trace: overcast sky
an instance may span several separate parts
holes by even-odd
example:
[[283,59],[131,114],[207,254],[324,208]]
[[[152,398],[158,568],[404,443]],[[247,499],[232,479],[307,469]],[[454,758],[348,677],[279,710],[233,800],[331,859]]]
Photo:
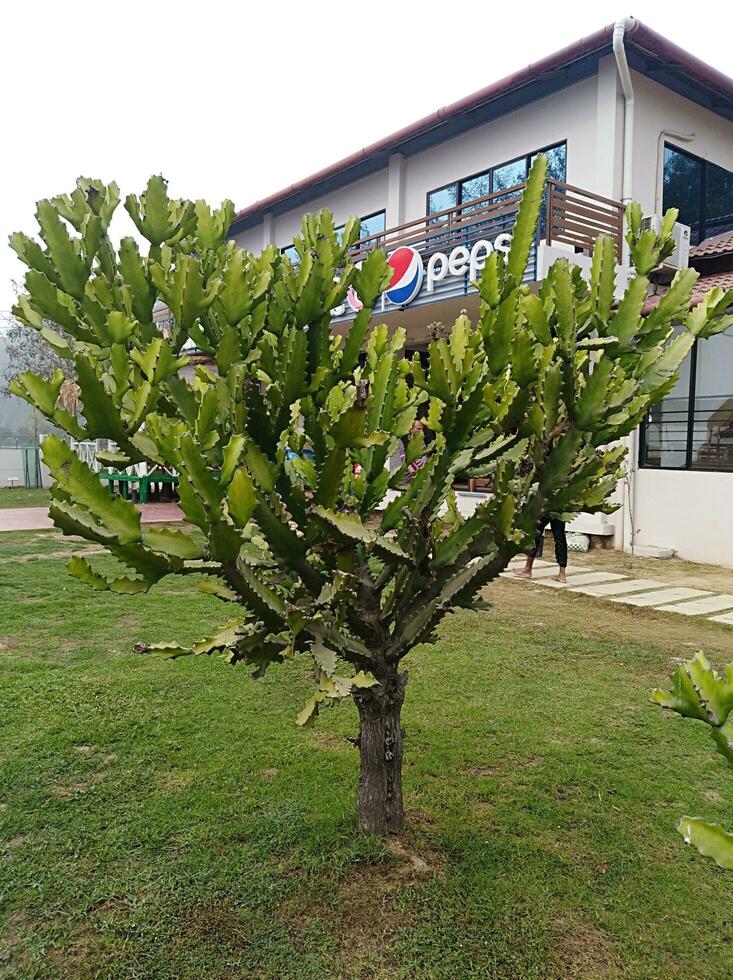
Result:
[[[10,280],[22,278],[23,268],[5,243],[13,230],[35,231],[34,201],[71,189],[78,174],[116,180],[124,194],[141,190],[151,172],[167,176],[172,194],[217,202],[229,196],[239,208],[299,179],[349,153],[630,13],[720,70],[732,74],[731,37],[733,9],[724,3],[692,6],[657,0],[637,0],[632,11],[605,0],[491,3],[486,0],[366,0],[362,2],[225,2],[221,0],[128,0],[124,2],[31,0],[3,5],[0,17],[0,81],[3,139],[0,215],[0,310],[6,310],[14,300]],[[129,233],[131,226],[120,205],[116,233]]]

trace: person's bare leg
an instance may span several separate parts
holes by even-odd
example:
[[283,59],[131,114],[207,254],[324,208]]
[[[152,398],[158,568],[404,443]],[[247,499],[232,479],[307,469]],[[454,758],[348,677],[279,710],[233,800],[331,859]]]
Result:
[[533,555],[527,555],[525,565],[522,569],[516,570],[515,569],[514,574],[521,577],[531,578],[533,565],[535,560]]
[[558,575],[554,576],[553,580],[564,584],[567,582],[566,573],[566,566],[558,566],[559,570]]

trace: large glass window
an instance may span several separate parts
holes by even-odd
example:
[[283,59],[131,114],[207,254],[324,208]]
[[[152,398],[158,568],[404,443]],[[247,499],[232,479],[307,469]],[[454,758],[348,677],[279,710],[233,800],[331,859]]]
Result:
[[[532,163],[539,152],[545,153],[548,158],[548,177],[564,182],[566,178],[567,151],[566,144],[562,143],[545,149],[536,151],[478,174],[467,177],[427,193],[426,211],[428,215],[434,215],[462,204],[469,204],[488,195],[511,187],[525,180]],[[473,208],[467,207],[461,210],[470,212]]]
[[733,173],[727,170],[666,143],[664,159],[664,187],[663,206],[665,210],[670,207],[678,207],[680,212],[679,221],[691,227],[691,244],[695,245],[707,238],[733,229]]
[[522,158],[495,168],[492,173],[492,191],[494,192],[506,189],[524,181],[527,175],[527,166],[528,162],[527,158]]
[[645,467],[679,469],[733,471],[733,328],[695,346],[681,368],[679,380],[673,390],[659,403],[651,408],[643,427],[640,450],[640,465]]
[[427,197],[427,215],[433,215],[454,207],[459,203],[459,184],[455,183],[443,188],[430,192]]
[[385,230],[385,211],[381,211],[374,214],[361,218],[361,223],[360,238],[370,237],[383,234]]

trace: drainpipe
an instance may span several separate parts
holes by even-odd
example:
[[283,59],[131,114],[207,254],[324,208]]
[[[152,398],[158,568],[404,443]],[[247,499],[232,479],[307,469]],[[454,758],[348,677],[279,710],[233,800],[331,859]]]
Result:
[[633,17],[620,18],[615,24],[613,32],[613,50],[624,95],[625,102],[624,117],[622,203],[627,204],[632,200],[632,174],[633,152],[634,122],[634,93],[624,45],[624,33],[636,25]]
[[[614,24],[612,47],[625,100],[624,116],[622,179],[622,201],[625,206],[632,200],[632,180],[634,121],[634,92],[624,45],[624,34],[636,24],[633,17],[623,17]],[[624,508],[621,546],[625,551],[627,542],[626,524],[628,520],[628,543],[633,557],[634,531],[633,523],[636,512],[635,475],[638,462],[638,429],[631,434],[629,441],[629,461],[628,480],[626,487],[628,494],[627,506]],[[625,238],[622,244],[622,267],[627,268],[629,264],[629,248]]]

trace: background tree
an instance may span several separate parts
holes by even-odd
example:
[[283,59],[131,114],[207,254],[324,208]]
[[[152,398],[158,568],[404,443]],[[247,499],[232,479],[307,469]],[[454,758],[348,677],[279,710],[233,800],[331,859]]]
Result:
[[[45,379],[49,380],[58,369],[63,371],[67,382],[66,391],[73,383],[73,376],[69,376],[70,364],[60,356],[46,341],[39,331],[32,329],[16,317],[11,315],[5,317],[0,328],[0,397],[7,399],[14,397],[10,389],[10,383],[19,373],[27,371],[34,372]],[[30,417],[26,424],[15,422],[15,435],[28,438],[35,444],[38,440],[39,433],[53,431],[55,426],[49,425],[33,404],[30,409]],[[27,406],[16,401],[17,407],[25,409],[23,416],[29,411]],[[55,327],[50,322],[47,327]],[[11,435],[10,426],[7,435]]]
[[[146,256],[129,237],[114,251],[107,230],[118,200],[118,187],[81,179],[74,193],[38,204],[41,244],[16,235],[14,245],[29,268],[16,313],[75,368],[83,404],[84,426],[57,404],[63,372],[48,379],[22,374],[12,388],[75,438],[110,438],[120,449],[106,458],[120,467],[142,460],[176,467],[182,509],[196,532],[143,527],[133,503],[112,497],[60,439],[45,440],[44,458],[55,478],[51,515],[60,529],[103,544],[128,570],[110,580],[78,556],[70,559],[69,571],[94,588],[128,593],[146,591],[167,574],[196,575],[201,588],[232,606],[231,618],[191,648],[162,644],[143,648],[167,657],[218,653],[230,664],[250,664],[259,677],[270,664],[306,654],[315,664],[317,683],[297,722],[309,725],[322,708],[352,695],[359,712],[358,824],[365,832],[398,832],[403,823],[401,710],[408,678],[401,663],[419,644],[432,641],[441,618],[466,605],[532,541],[539,514],[605,510],[621,471],[623,447],[604,448],[635,428],[652,403],[668,392],[694,339],[726,328],[732,320],[721,315],[732,297],[713,290],[692,313],[687,309],[697,273],[683,269],[652,313],[641,316],[650,272],[671,249],[672,211],[659,234],[640,230],[640,209],[629,210],[631,254],[638,272],[617,307],[614,301],[614,249],[611,240],[598,238],[589,286],[566,260],[555,264],[537,294],[523,282],[541,203],[546,159],[539,157],[530,174],[508,257],[491,252],[479,283],[482,310],[476,325],[462,314],[444,337],[430,342],[427,367],[400,357],[405,335],[382,325],[370,330],[371,310],[391,277],[384,253],[376,250],[356,269],[347,252],[360,231],[354,218],[338,240],[329,212],[303,218],[296,268],[272,246],[256,257],[225,240],[234,210],[230,201],[214,212],[203,202],[171,200],[162,178],[151,178],[143,195],[126,197],[125,207],[150,247]],[[491,478],[492,492],[465,521],[457,512],[452,487],[458,473]],[[331,313],[353,285],[364,304],[342,337],[330,330]],[[200,365],[190,382],[180,376],[188,339],[216,360],[216,371]],[[161,297],[175,319],[170,338],[162,337],[153,322],[153,305]],[[414,421],[419,410],[436,436],[428,448]],[[405,463],[393,473],[385,465],[401,446]],[[410,463],[424,456],[424,465],[405,483]],[[69,340],[44,326],[44,318],[60,324]],[[684,329],[673,337],[672,323],[680,319]]]

